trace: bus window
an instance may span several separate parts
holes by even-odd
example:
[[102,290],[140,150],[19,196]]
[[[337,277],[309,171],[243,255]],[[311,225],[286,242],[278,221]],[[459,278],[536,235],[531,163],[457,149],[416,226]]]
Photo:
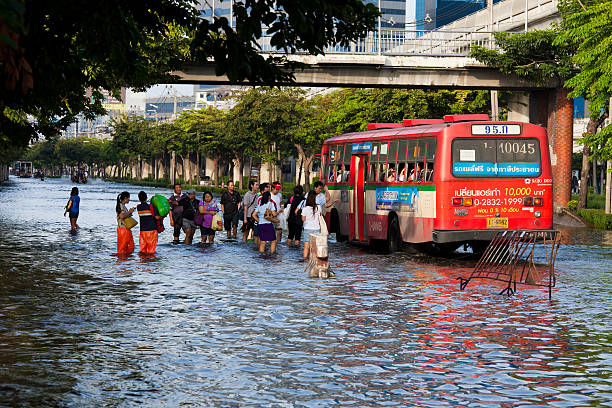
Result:
[[368,179],[368,181],[373,182],[377,181],[377,172],[378,152],[379,144],[377,143],[372,143],[371,153],[370,158],[370,171]]
[[397,180],[397,176],[396,169],[397,169],[396,162],[397,157],[398,141],[393,141],[389,143],[388,160],[388,167],[386,177],[386,182],[394,182]]
[[412,139],[408,141],[407,153],[406,162],[406,181],[415,182],[415,170],[418,151],[417,139]]
[[420,183],[423,182],[425,173],[424,169],[425,167],[425,161],[426,143],[424,139],[420,139],[418,142],[416,152],[416,169],[414,173],[413,181]]
[[424,180],[422,181],[429,182],[433,182],[433,177],[434,165],[436,145],[436,139],[432,138],[423,140],[426,149],[425,156],[426,154],[424,169],[423,168],[424,174]]
[[387,159],[389,147],[389,142],[381,142],[380,147],[379,155],[378,172],[378,180],[376,181],[384,182],[386,181],[387,169],[388,169],[387,164]]
[[351,144],[347,144],[346,146],[345,144],[345,152],[343,161],[344,165],[342,177],[342,182],[348,182],[349,180],[350,175],[351,155],[352,146]]
[[502,138],[496,139],[488,138],[453,139],[452,146],[452,172],[455,177],[513,177],[538,176],[541,172],[541,154],[539,140],[530,138]]
[[336,164],[334,171],[334,179],[333,181],[338,183],[342,181],[343,165],[345,145],[337,145],[337,149]]
[[396,180],[400,182],[405,182],[407,177],[406,170],[406,164],[407,140],[400,140],[398,144],[397,163],[396,176]]

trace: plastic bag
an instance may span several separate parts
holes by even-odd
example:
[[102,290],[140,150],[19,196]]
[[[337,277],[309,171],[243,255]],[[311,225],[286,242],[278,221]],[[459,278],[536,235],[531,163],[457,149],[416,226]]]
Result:
[[288,206],[286,207],[285,207],[284,211],[280,213],[277,216],[278,221],[279,219],[280,227],[284,230],[288,229],[288,226],[286,212],[290,211],[290,207]]
[[215,231],[222,231],[223,229],[223,220],[222,213],[219,211],[214,215],[212,220],[211,229]]

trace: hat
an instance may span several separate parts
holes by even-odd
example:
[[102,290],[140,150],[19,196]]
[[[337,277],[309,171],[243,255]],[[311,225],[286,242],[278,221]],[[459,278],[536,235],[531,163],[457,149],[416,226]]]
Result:
[[273,183],[272,186],[274,189],[281,190],[282,187],[281,184],[277,183]]
[[191,189],[187,191],[188,196],[189,195],[194,194],[196,194],[196,191],[193,189]]

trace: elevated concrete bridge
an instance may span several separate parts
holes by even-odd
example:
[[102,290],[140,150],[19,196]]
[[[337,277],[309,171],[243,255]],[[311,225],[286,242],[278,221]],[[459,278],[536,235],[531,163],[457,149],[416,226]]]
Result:
[[[527,29],[539,29],[549,27],[551,23],[560,19],[556,0],[505,0],[494,5],[491,13],[485,8],[439,29],[431,31],[398,29],[379,29],[346,47],[335,46],[326,49],[325,55],[315,56],[300,54],[287,55],[287,59],[308,64],[308,68],[295,72],[296,86],[358,87],[439,88],[521,90],[535,89],[533,85],[518,77],[500,74],[497,70],[490,69],[468,56],[472,45],[479,45],[491,49],[495,48],[491,31],[521,32]],[[215,67],[213,63],[207,65],[186,67],[175,73],[186,83],[229,84],[227,77],[215,75]],[[281,55],[285,53],[270,46],[270,37],[263,37],[259,43],[263,55]],[[560,85],[555,80],[538,88],[556,88]]]

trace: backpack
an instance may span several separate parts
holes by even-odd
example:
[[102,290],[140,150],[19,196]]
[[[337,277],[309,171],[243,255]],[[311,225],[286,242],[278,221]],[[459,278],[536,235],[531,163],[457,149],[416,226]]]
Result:
[[[154,217],[156,224],[158,233],[161,233],[165,231],[165,228],[163,222],[163,217],[162,219],[158,219]],[[152,215],[154,216],[155,214],[154,209],[152,204],[149,204],[151,212]]]
[[300,224],[302,220],[301,219],[301,209],[298,210],[296,215],[296,208],[300,205],[303,200],[298,198],[297,196],[292,196],[290,201],[291,203],[289,211],[288,220],[288,222]]

